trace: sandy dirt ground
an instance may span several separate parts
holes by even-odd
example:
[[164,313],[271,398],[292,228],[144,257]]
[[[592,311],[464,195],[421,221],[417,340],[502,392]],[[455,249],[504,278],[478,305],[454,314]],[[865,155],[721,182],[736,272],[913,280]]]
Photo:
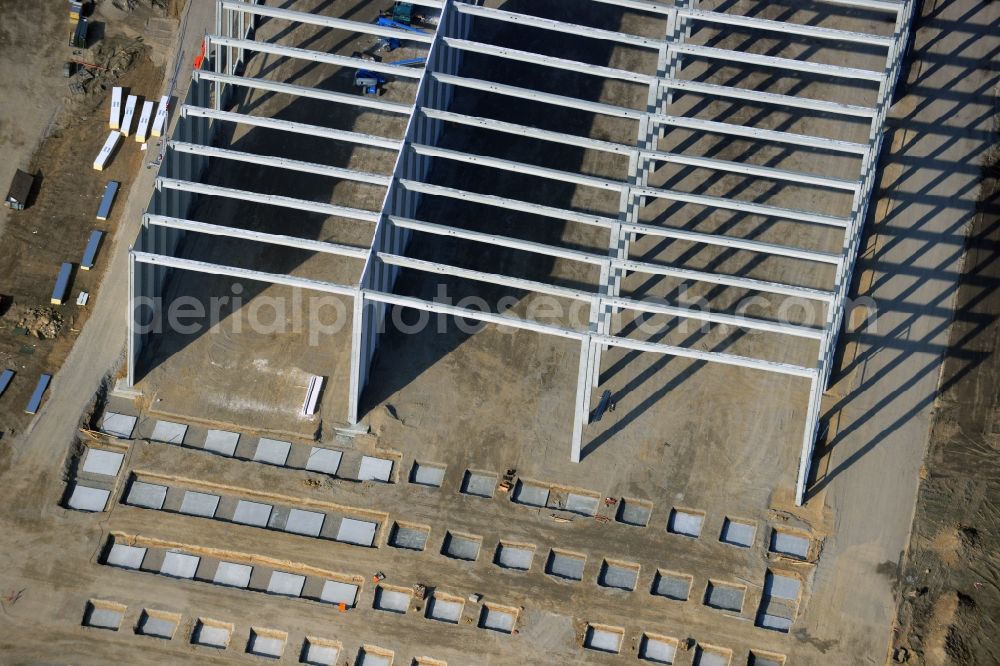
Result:
[[[0,437],[10,437],[26,427],[31,417],[23,411],[41,373],[55,374],[72,348],[92,306],[106,267],[108,241],[120,222],[123,206],[116,204],[108,221],[96,221],[96,213],[107,182],[120,181],[120,194],[127,191],[144,161],[154,154],[142,152],[133,137],[123,139],[109,167],[100,173],[91,166],[109,132],[106,120],[112,85],[122,85],[138,96],[153,96],[160,86],[165,70],[151,59],[152,49],[136,38],[154,12],[143,4],[128,16],[111,6],[101,7],[91,16],[93,32],[100,37],[88,50],[71,49],[63,38],[70,25],[61,3],[32,3],[29,9],[19,3],[17,10],[5,11],[4,36],[0,43],[0,77],[12,77],[16,82],[7,88],[0,118],[1,151],[10,146],[14,156],[25,154],[22,160],[5,160],[2,167],[19,166],[37,174],[36,192],[25,211],[2,210],[7,220],[0,238],[0,292],[14,302],[0,313],[0,366],[18,373],[0,401]],[[100,71],[83,95],[71,94],[61,66],[68,57],[111,67],[112,71]],[[49,300],[61,262],[74,263],[70,293],[62,306],[51,306]],[[78,266],[92,230],[104,231],[106,236],[94,270],[82,271]],[[79,292],[88,291],[91,300],[87,308],[75,305]],[[44,84],[27,86],[33,72]],[[29,53],[27,70],[19,60]],[[33,156],[34,145],[48,132]],[[49,14],[58,5],[57,20]]]

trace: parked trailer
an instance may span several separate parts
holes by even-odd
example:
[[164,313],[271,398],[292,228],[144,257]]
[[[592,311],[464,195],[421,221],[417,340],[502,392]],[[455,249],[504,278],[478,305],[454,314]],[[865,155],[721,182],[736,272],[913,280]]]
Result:
[[43,396],[51,381],[51,375],[43,373],[40,377],[32,396],[25,410],[27,414],[35,415],[40,407]]
[[114,201],[115,197],[120,185],[117,181],[109,181],[106,186],[104,194],[96,216],[98,220],[106,221],[110,215],[110,211]]
[[59,271],[54,289],[50,298],[50,303],[54,305],[62,305],[65,301],[69,290],[73,264],[64,261],[61,266]]
[[80,265],[81,270],[85,270],[89,271],[94,265],[96,261],[96,257],[103,237],[103,232],[94,229],[91,234]]

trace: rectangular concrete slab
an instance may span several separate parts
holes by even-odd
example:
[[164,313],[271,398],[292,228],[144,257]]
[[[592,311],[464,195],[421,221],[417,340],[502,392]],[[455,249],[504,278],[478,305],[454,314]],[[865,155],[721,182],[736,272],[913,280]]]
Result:
[[130,546],[116,543],[111,548],[105,560],[107,564],[124,568],[133,569],[139,569],[141,566],[147,551],[146,548]]
[[640,648],[640,658],[650,663],[663,664],[673,664],[676,651],[676,644],[670,641],[649,636],[644,636]]
[[658,572],[655,577],[651,591],[652,594],[665,597],[672,600],[685,601],[689,598],[691,582],[690,578],[683,576],[660,572]]
[[275,594],[296,597],[300,596],[305,582],[305,576],[279,571],[273,571],[267,588],[267,592]]
[[261,438],[258,443],[256,451],[253,458],[256,461],[280,466],[284,466],[290,450],[290,442],[265,438]]
[[548,501],[549,489],[541,486],[526,483],[518,481],[515,488],[512,500],[517,503],[537,507],[544,507]]
[[374,609],[403,614],[408,610],[411,599],[411,595],[400,591],[379,587],[375,591]]
[[770,546],[770,551],[799,559],[804,559],[808,556],[809,546],[809,539],[798,535],[778,530],[774,530],[771,535]]
[[710,581],[706,589],[704,604],[713,608],[735,612],[740,612],[742,608],[745,593],[745,589],[741,587],[727,585]]
[[615,517],[617,521],[624,524],[641,527],[645,527],[648,525],[651,512],[651,507],[645,504],[639,503],[633,500],[622,499],[619,503],[619,507]]
[[244,500],[239,500],[233,516],[233,522],[260,527],[266,527],[273,508],[271,505]]
[[358,589],[358,585],[337,581],[326,580],[320,594],[320,600],[329,603],[338,604],[342,603],[350,607],[354,606],[357,599]]
[[468,470],[465,474],[463,481],[461,492],[470,495],[487,498],[491,498],[495,490],[497,479],[495,475]]
[[291,509],[286,522],[285,531],[311,536],[317,536],[320,534],[326,515],[322,513],[297,509]]
[[769,655],[759,654],[751,651],[748,666],[784,666],[784,660],[780,658]]
[[440,487],[444,479],[446,469],[440,466],[423,464],[416,462],[415,461],[411,475],[411,482],[418,485],[422,485],[430,487]]
[[82,469],[83,472],[91,473],[99,475],[112,476],[117,476],[125,454],[99,449],[89,448]]
[[756,626],[767,629],[784,633],[788,633],[793,623],[791,619],[765,613],[758,613],[756,621]]
[[357,480],[363,481],[368,480],[374,480],[382,482],[390,482],[393,465],[393,461],[391,460],[369,456],[363,456],[361,462]]
[[456,624],[460,621],[464,607],[464,603],[453,599],[448,599],[437,596],[433,596],[429,601],[426,616],[427,618],[447,623]]
[[605,561],[602,566],[598,581],[600,586],[630,591],[634,590],[638,575],[638,568],[630,567]]
[[92,512],[102,512],[105,508],[111,491],[103,489],[90,487],[76,484],[68,501],[69,508],[78,510]]
[[355,663],[355,666],[391,666],[392,660],[389,656],[379,653],[366,651],[363,647],[359,652],[358,657]]
[[252,629],[247,646],[247,652],[254,655],[272,658],[279,659],[283,653],[285,645],[285,639],[273,635],[258,633]]
[[402,526],[395,524],[390,535],[389,544],[394,547],[399,548],[420,551],[424,550],[428,536],[427,530]]
[[573,493],[568,493],[565,510],[585,516],[593,516],[597,513],[599,502],[599,498],[592,496],[584,495]]
[[378,524],[373,522],[364,521],[348,518],[344,518],[339,526],[336,539],[337,541],[370,547],[373,543]]
[[333,645],[318,642],[307,638],[304,645],[302,653],[302,662],[314,666],[335,666],[340,654],[340,649]]
[[216,513],[220,498],[219,496],[189,490],[185,492],[179,511],[182,513],[190,515],[214,518]]
[[129,415],[111,412],[106,412],[102,418],[101,429],[102,432],[124,439],[131,439],[138,417]]
[[224,561],[219,563],[213,580],[216,584],[241,588],[245,588],[249,585],[253,570],[252,566],[242,564],[227,562]]
[[781,599],[796,601],[798,600],[801,585],[800,580],[792,576],[787,576],[781,575],[768,571],[765,578],[764,595]]
[[206,623],[199,620],[192,635],[192,643],[217,648],[224,649],[228,646],[231,636],[231,632],[228,628]]
[[613,631],[603,629],[592,626],[588,626],[584,644],[587,648],[598,651],[616,654],[620,653],[620,648],[623,634]]
[[312,447],[305,468],[308,470],[333,475],[337,474],[342,458],[342,452],[318,447]]
[[165,555],[160,570],[160,574],[178,578],[193,579],[195,575],[200,561],[200,557],[174,551],[168,551]]
[[723,529],[720,537],[720,541],[732,545],[740,547],[747,548],[751,546],[754,540],[755,528],[752,524],[738,521],[734,521],[726,518],[724,522]]
[[219,430],[208,430],[204,447],[204,449],[218,453],[227,456],[232,457],[236,450],[240,437],[239,433]]
[[546,573],[564,579],[577,581],[582,580],[586,560],[584,557],[556,551],[551,551],[546,568]]
[[442,554],[455,559],[469,561],[473,561],[477,559],[482,541],[468,537],[448,532],[445,538],[442,549]]
[[168,421],[158,420],[155,425],[152,433],[150,439],[154,441],[173,444],[183,444],[188,428],[186,424],[177,423]]
[[481,628],[508,634],[512,633],[517,618],[513,612],[488,606],[484,606],[481,612],[479,625]]
[[85,615],[84,622],[86,626],[117,631],[121,624],[124,614],[121,610],[102,606],[96,606],[88,604],[87,611]]
[[134,481],[131,485],[127,500],[128,504],[157,510],[162,509],[166,497],[167,487],[162,485],[136,481]]
[[498,547],[496,558],[496,563],[503,568],[524,571],[530,570],[534,553],[534,549],[522,546],[509,545],[501,543]]
[[699,537],[701,532],[704,516],[701,514],[676,509],[672,509],[668,524],[668,532],[695,538]]
[[731,659],[731,655],[716,650],[704,649],[699,646],[696,651],[694,662],[695,666],[730,666]]
[[161,616],[150,615],[144,610],[137,626],[137,632],[143,635],[170,640],[173,636],[177,628],[177,622]]

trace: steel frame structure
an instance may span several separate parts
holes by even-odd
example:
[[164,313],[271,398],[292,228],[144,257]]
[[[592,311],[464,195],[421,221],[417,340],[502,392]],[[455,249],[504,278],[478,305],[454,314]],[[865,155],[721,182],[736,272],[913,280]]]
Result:
[[[908,41],[914,0],[821,0],[822,4],[885,13],[896,19],[892,35],[875,35],[703,10],[686,0],[671,5],[647,0],[588,0],[665,17],[666,31],[662,38],[652,38],[483,7],[471,0],[420,0],[414,3],[441,12],[435,34],[418,36],[388,28],[234,0],[217,0],[216,32],[205,37],[212,70],[195,72],[195,83],[171,141],[154,198],[130,257],[129,383],[145,338],[136,331],[136,298],[161,293],[168,269],[192,270],[321,291],[354,298],[348,422],[358,423],[361,401],[388,307],[403,307],[558,336],[579,342],[580,353],[570,459],[578,463],[594,387],[599,386],[602,352],[613,347],[779,373],[808,380],[809,389],[795,495],[802,505],[819,426],[822,393],[829,381],[851,278],[874,185],[885,120]],[[647,341],[612,333],[615,316],[622,311],[659,314],[721,326],[743,327],[815,342],[816,364],[806,366]],[[620,293],[627,273],[667,276],[774,295],[805,298],[823,304],[827,316],[821,328],[635,300]],[[589,326],[581,330],[395,294],[394,285],[402,269],[492,284],[589,303]],[[188,232],[229,236],[365,261],[357,284],[335,284],[187,260],[173,256],[180,238]],[[374,225],[369,247],[353,247],[212,225],[184,219],[194,195],[225,196],[354,219]],[[820,289],[631,259],[630,243],[645,235],[804,261],[835,269],[833,285]],[[356,180],[387,188],[380,212],[211,186],[197,182],[209,159],[230,160]],[[648,176],[666,162],[753,178],[810,185],[852,195],[851,214],[845,217],[651,187]],[[514,249],[599,267],[600,279],[592,289],[580,289],[406,257],[412,234],[458,238],[485,246]],[[842,230],[842,252],[833,253],[640,222],[640,210],[656,199]],[[223,111],[227,94],[238,86],[373,108],[409,116],[402,141]],[[383,175],[236,151],[211,145],[217,123],[242,123],[396,151],[394,173]],[[422,197],[439,197],[606,229],[607,253],[586,252],[418,219]],[[430,184],[428,174],[432,163],[442,159],[617,193],[620,213],[614,217]],[[672,128],[853,155],[860,163],[857,180],[849,180],[661,150],[657,143]],[[364,68],[417,80],[417,93],[411,106],[242,76],[245,53],[260,52],[357,69]],[[437,147],[445,122],[626,157],[628,172],[616,180]],[[636,121],[635,144],[617,143],[451,112],[450,99],[458,88],[518,97],[553,106]],[[426,67],[416,70],[256,41],[253,28],[260,17],[420,42],[428,46]],[[645,86],[646,108],[633,109],[463,76],[458,71],[464,52]],[[668,114],[675,96],[684,94],[750,102],[867,121],[870,129],[865,143]],[[652,51],[658,60],[653,74],[595,65],[469,40],[472,20],[503,22]],[[868,106],[685,80],[681,70],[685,58],[781,69],[833,80],[860,80],[877,84],[876,103]],[[696,25],[800,37],[819,43],[859,45],[885,50],[884,68],[871,70],[701,46],[688,41]]]

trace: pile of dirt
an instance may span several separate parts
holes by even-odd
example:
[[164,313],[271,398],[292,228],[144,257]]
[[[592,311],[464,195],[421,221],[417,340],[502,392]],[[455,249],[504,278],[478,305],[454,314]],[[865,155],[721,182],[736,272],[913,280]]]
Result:
[[64,129],[80,123],[84,115],[91,113],[102,104],[108,92],[128,71],[132,69],[148,49],[139,38],[132,39],[121,36],[115,36],[103,40],[86,54],[85,61],[94,66],[80,66],[70,81],[70,89],[74,96],[70,103],[70,112],[64,115],[60,124]]
[[52,308],[38,306],[25,309],[19,312],[12,311],[12,316],[16,318],[18,327],[26,329],[29,334],[41,339],[51,340],[57,337],[63,328],[64,324],[62,315]]

